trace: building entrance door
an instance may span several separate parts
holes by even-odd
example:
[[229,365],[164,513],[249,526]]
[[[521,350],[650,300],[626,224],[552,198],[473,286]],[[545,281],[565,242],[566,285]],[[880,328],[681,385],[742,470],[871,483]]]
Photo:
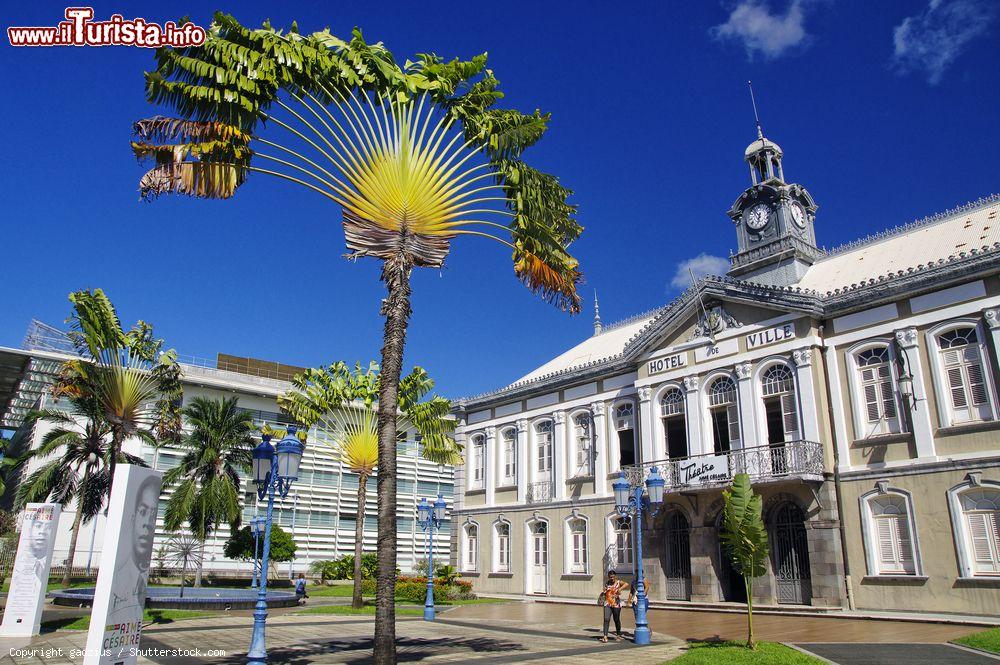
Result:
[[532,542],[530,574],[531,584],[531,594],[547,594],[547,561],[548,557],[547,544],[547,524],[543,522],[536,522],[531,526],[532,535],[531,542]]
[[790,502],[786,502],[778,507],[773,514],[771,530],[773,564],[777,590],[777,602],[783,604],[811,604],[811,579],[807,537],[804,525],[804,516],[799,508]]
[[691,583],[690,560],[690,530],[688,521],[683,514],[675,511],[668,516],[666,523],[666,597],[670,600],[689,600]]

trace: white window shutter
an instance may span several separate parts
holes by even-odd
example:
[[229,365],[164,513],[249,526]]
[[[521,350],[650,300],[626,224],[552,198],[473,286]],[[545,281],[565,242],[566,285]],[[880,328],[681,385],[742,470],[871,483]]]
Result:
[[877,422],[880,420],[879,401],[879,397],[877,393],[877,389],[875,384],[870,383],[863,386],[866,409],[867,419],[869,423]]
[[988,512],[973,512],[967,513],[975,572],[980,573],[995,573],[1000,572],[1000,533],[996,511]]
[[966,349],[965,358],[967,371],[969,380],[969,390],[972,405],[979,405],[988,403],[987,392],[984,377],[983,368],[978,348],[972,347]]
[[894,418],[897,416],[895,399],[892,382],[891,371],[888,365],[883,365],[879,370],[879,384],[882,400],[883,415],[887,418]]
[[727,408],[727,418],[728,422],[730,443],[731,447],[740,441],[739,412],[737,405],[733,404]]
[[795,396],[794,394],[782,394],[781,401],[785,438],[786,442],[798,439],[798,419]]
[[897,563],[896,542],[893,532],[895,529],[895,520],[885,517],[880,517],[875,520],[878,543],[878,547],[880,567],[882,571],[891,570],[895,568]]
[[875,518],[879,558],[879,572],[885,574],[915,574],[915,567],[912,540],[910,535],[907,515],[882,515]]

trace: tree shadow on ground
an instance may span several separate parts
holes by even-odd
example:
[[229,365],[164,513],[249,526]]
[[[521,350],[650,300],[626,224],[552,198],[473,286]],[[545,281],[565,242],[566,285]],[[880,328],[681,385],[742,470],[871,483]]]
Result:
[[[478,653],[509,653],[526,650],[521,643],[489,638],[468,638],[454,637],[431,639],[402,637],[396,639],[397,662],[417,662],[431,657],[445,654]],[[363,665],[373,662],[373,638],[367,637],[319,640],[312,643],[301,643],[278,648],[268,649],[268,663],[275,665],[303,665],[314,662],[315,656],[341,654],[344,662],[353,665]],[[227,664],[240,665],[246,661],[245,655],[239,654],[222,661]]]

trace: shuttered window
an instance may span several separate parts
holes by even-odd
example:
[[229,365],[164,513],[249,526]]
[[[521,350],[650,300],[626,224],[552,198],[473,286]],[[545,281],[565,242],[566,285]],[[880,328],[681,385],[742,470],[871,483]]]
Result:
[[872,546],[876,555],[878,574],[895,575],[916,575],[913,541],[910,531],[910,521],[905,497],[899,495],[887,494],[872,498],[868,502],[873,524]]
[[472,451],[473,472],[472,485],[475,489],[482,487],[484,483],[485,461],[485,438],[481,436],[474,437]]
[[615,534],[615,563],[618,568],[624,567],[631,568],[633,561],[631,531],[631,526],[629,518],[614,518]]
[[571,553],[571,560],[570,571],[577,573],[585,573],[587,568],[587,524],[585,520],[579,519],[574,519],[569,522]]
[[960,497],[969,548],[970,567],[973,575],[996,576],[1000,575],[1000,491],[990,488],[976,488],[964,492]]
[[537,472],[547,472],[551,470],[552,458],[552,421],[545,421],[536,425],[537,453]]
[[591,419],[589,414],[582,414],[574,417],[574,424],[576,445],[575,456],[575,476],[588,476],[592,474],[591,467],[592,453],[593,445],[591,427]]
[[496,526],[497,541],[496,552],[496,572],[510,572],[510,525],[506,523],[498,523]]
[[516,478],[516,431],[510,428],[503,431],[502,435],[503,441],[504,467],[504,479],[508,482],[513,482]]
[[980,342],[975,326],[951,330],[938,336],[941,353],[944,379],[948,393],[953,423],[989,420],[994,419],[986,379],[985,349]]
[[722,453],[740,447],[740,427],[736,385],[730,377],[721,377],[713,382],[710,387],[708,393],[713,425],[713,434],[716,453]]
[[475,571],[477,566],[478,552],[478,526],[469,524],[465,528],[464,569],[468,571]]
[[785,364],[778,364],[767,369],[762,376],[761,381],[762,392],[765,399],[765,409],[770,401],[780,401],[782,433],[781,437],[774,436],[769,421],[769,438],[773,442],[777,440],[791,441],[799,439],[799,422],[794,381],[791,370]]
[[881,346],[868,349],[858,353],[855,357],[859,373],[860,395],[864,419],[866,424],[864,434],[866,438],[871,435],[897,433],[902,431],[896,400],[894,382],[888,346]]

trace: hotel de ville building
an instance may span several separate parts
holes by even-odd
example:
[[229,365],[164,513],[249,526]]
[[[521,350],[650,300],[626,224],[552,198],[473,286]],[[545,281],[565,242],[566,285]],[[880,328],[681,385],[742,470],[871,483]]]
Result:
[[652,604],[703,606],[745,601],[745,588],[719,543],[723,491],[735,473],[746,472],[761,495],[770,544],[769,569],[751,588],[756,604],[787,607],[1000,615],[1000,197],[994,196],[825,252],[817,245],[817,202],[783,170],[781,147],[760,135],[745,151],[750,185],[729,208],[737,243],[727,275],[702,278],[675,300],[649,313],[603,327],[596,315],[594,335],[504,388],[457,402],[459,440],[467,446],[466,465],[457,471],[452,537],[454,563],[479,592],[596,600],[605,572],[614,569],[629,580],[635,571],[633,525],[615,513],[612,484],[622,473],[636,484],[655,466],[666,479],[665,503],[655,517],[643,517],[643,565]]

